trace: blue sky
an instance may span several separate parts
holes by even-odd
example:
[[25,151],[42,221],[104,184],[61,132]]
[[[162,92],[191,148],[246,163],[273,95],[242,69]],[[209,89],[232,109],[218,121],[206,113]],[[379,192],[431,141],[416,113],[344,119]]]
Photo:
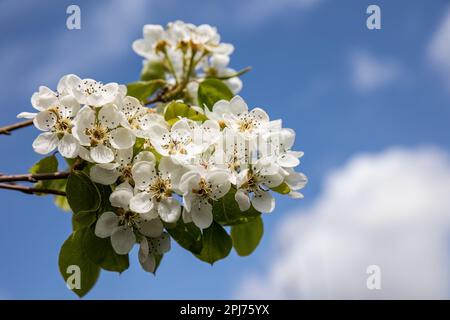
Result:
[[[391,147],[415,148],[425,146],[434,146],[447,153],[450,148],[449,132],[450,110],[450,54],[447,62],[435,51],[449,50],[432,44],[440,30],[450,32],[443,24],[449,9],[446,1],[395,1],[259,0],[221,1],[194,0],[144,1],[19,1],[5,0],[0,3],[0,85],[1,124],[13,123],[18,112],[31,110],[30,96],[41,84],[54,88],[60,76],[70,73],[107,82],[127,83],[137,79],[142,61],[131,49],[132,41],[140,37],[144,23],[163,24],[178,19],[197,24],[208,23],[217,26],[223,40],[234,44],[236,49],[231,60],[231,66],[238,69],[251,65],[254,70],[243,76],[244,88],[241,94],[250,105],[264,107],[272,118],[282,118],[285,126],[297,130],[296,148],[306,152],[300,169],[310,177],[304,200],[278,198],[275,212],[264,217],[265,235],[257,251],[249,257],[241,258],[234,253],[212,267],[199,261],[173,243],[172,251],[165,257],[156,277],[142,272],[134,254],[130,269],[121,275],[103,272],[97,284],[87,298],[186,299],[233,298],[244,279],[259,274],[280,257],[276,243],[277,229],[283,219],[292,212],[310,207],[323,190],[323,178],[332,170],[343,165],[357,154],[367,152],[376,153]],[[29,196],[7,191],[0,191],[3,218],[0,226],[0,298],[63,299],[77,298],[65,286],[57,267],[59,248],[70,233],[70,215],[55,208],[50,198]],[[32,151],[31,143],[38,131],[28,128],[0,138],[0,172],[23,173],[40,157]],[[381,6],[382,30],[366,29],[366,9],[370,3]],[[66,7],[77,3],[81,8],[81,30],[66,30]]]

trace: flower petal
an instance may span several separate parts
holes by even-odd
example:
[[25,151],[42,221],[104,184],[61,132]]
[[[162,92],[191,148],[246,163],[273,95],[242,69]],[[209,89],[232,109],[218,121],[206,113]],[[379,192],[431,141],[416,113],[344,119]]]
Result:
[[110,170],[103,168],[101,165],[97,164],[90,169],[90,177],[94,182],[99,183],[105,185],[110,185],[116,182],[117,179],[120,175],[118,171],[114,169]]
[[233,114],[237,115],[243,113],[248,112],[248,107],[245,101],[238,95],[237,95],[230,100],[230,107]]
[[108,163],[114,160],[114,154],[112,150],[108,147],[104,145],[98,145],[90,150],[90,155],[93,161],[99,163]]
[[275,200],[269,191],[260,191],[262,192],[255,193],[252,199],[251,198],[251,202],[253,206],[257,211],[265,213],[269,213],[273,211],[275,207]]
[[119,254],[124,255],[129,253],[136,241],[136,238],[131,228],[129,228],[124,226],[116,229],[111,235],[111,243],[113,248],[117,254]]
[[54,127],[56,123],[57,119],[57,117],[55,113],[50,111],[45,110],[38,113],[34,119],[33,123],[39,130],[43,131],[47,131]]
[[135,163],[132,168],[132,173],[133,179],[135,182],[135,187],[139,189],[139,190],[143,190],[149,186],[154,179],[156,179],[157,173],[156,175],[156,170],[153,162],[141,161],[136,163]]
[[119,219],[115,213],[111,212],[104,212],[99,218],[96,224],[95,229],[95,233],[97,237],[104,238],[111,236],[112,232],[118,227]]
[[133,146],[135,142],[136,138],[132,131],[126,128],[121,127],[114,130],[110,133],[110,142],[113,147],[117,149],[127,149],[133,147]]
[[146,192],[141,192],[132,197],[129,204],[131,210],[135,212],[143,214],[149,212],[153,207],[153,203],[150,198],[150,194]]
[[58,150],[63,157],[68,158],[73,158],[77,157],[79,152],[80,146],[79,142],[74,137],[72,134],[65,133],[63,137],[59,142],[58,146]]
[[39,153],[40,154],[47,154],[51,152],[57,148],[59,140],[56,134],[51,132],[44,132],[46,133],[41,133],[34,141],[32,145],[35,152]]
[[17,117],[18,118],[30,119],[34,119],[36,117],[37,113],[23,112],[22,112],[18,114]]
[[149,220],[145,220],[140,223],[138,227],[138,230],[144,235],[150,237],[159,237],[162,233],[164,228],[162,223],[160,219],[156,217],[156,219]]
[[247,211],[249,208],[250,210],[250,201],[249,197],[247,193],[241,189],[239,189],[235,194],[235,199],[241,211]]
[[179,218],[181,214],[181,207],[179,203],[176,199],[172,198],[166,198],[168,199],[161,200],[159,203],[158,208],[158,212],[160,216],[163,221],[168,223],[172,223],[176,222]]
[[298,166],[300,163],[299,159],[291,154],[289,153],[285,153],[280,155],[277,157],[277,162],[280,166],[285,167],[292,168]]
[[98,119],[101,125],[105,126],[111,129],[118,127],[121,122],[122,118],[122,114],[115,105],[111,104],[109,104],[101,108],[98,114]]
[[216,200],[226,195],[230,189],[231,185],[229,181],[229,175],[227,172],[219,171],[217,172],[213,172],[209,174],[208,180],[211,185],[211,194],[209,195],[212,199]]
[[212,206],[206,199],[199,199],[193,203],[192,204],[190,213],[193,221],[196,226],[202,229],[206,229],[207,228],[211,225],[213,221]]
[[133,196],[133,190],[131,186],[130,186],[128,182],[123,182],[123,183],[116,187],[116,189],[111,194],[109,198],[110,202],[112,206],[127,209],[129,208],[130,201]]

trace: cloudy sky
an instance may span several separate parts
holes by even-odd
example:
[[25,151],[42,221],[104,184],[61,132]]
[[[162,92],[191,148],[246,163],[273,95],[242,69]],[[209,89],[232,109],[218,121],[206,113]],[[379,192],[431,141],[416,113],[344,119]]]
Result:
[[[296,149],[306,151],[301,168],[310,177],[304,200],[278,199],[276,212],[264,216],[265,235],[259,248],[251,257],[241,258],[235,254],[211,267],[199,261],[174,244],[155,278],[141,271],[134,256],[130,269],[121,275],[104,272],[87,298],[187,299],[234,298],[450,298],[450,292],[450,133],[450,7],[447,1],[267,0],[212,1],[208,0],[50,1],[3,0],[0,4],[0,100],[2,124],[13,122],[17,113],[30,110],[30,95],[42,84],[53,88],[62,74],[71,73],[104,81],[130,82],[137,79],[142,61],[131,49],[131,41],[140,37],[144,23],[165,23],[178,19],[198,24],[207,23],[217,26],[224,40],[236,46],[231,63],[236,70],[251,65],[253,71],[243,77],[244,87],[242,94],[250,105],[264,107],[273,118],[283,118],[284,126],[294,128],[298,134]],[[2,253],[0,268],[0,298],[76,298],[66,287],[59,274],[57,263],[59,248],[70,232],[70,215],[55,208],[49,199],[1,191],[0,249]],[[38,158],[30,146],[37,131],[29,128],[16,132],[12,137],[0,137],[0,172],[24,173]],[[66,7],[77,3],[81,8],[82,30],[66,30]],[[372,3],[381,7],[382,30],[368,30],[366,9]],[[381,290],[367,290],[367,269],[370,265],[378,265],[381,272]]]

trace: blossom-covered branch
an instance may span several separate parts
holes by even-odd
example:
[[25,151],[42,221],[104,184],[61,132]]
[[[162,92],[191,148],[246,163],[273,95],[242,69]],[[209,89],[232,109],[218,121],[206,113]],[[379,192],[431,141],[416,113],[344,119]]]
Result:
[[[159,25],[144,25],[142,38],[133,42],[132,49],[145,59],[139,80],[125,85],[114,82],[105,83],[71,74],[62,77],[54,90],[44,86],[32,95],[31,102],[34,112],[22,112],[17,117],[29,119],[23,123],[1,128],[1,134],[33,123],[40,133],[31,145],[36,153],[48,155],[36,165],[32,174],[0,175],[0,188],[35,194],[67,195],[55,199],[57,204],[73,211],[73,232],[62,246],[59,263],[62,274],[66,280],[68,265],[83,265],[83,289],[72,289],[81,297],[94,285],[100,269],[122,272],[129,267],[128,254],[135,245],[139,246],[138,260],[145,271],[155,272],[164,254],[169,251],[173,239],[200,259],[211,264],[226,257],[233,246],[240,255],[248,255],[256,248],[263,233],[261,214],[275,211],[275,193],[302,199],[301,189],[307,184],[307,177],[296,169],[304,152],[293,150],[296,134],[294,130],[283,127],[281,119],[271,119],[261,107],[250,108],[245,100],[238,94],[243,86],[239,77],[251,69],[234,70],[228,66],[235,46],[222,42],[217,29],[208,25],[195,25],[177,21],[168,24],[166,28]],[[58,172],[56,152],[69,162],[70,172]],[[17,185],[13,181],[40,182],[32,187]],[[225,226],[231,226],[231,237],[227,231]]]

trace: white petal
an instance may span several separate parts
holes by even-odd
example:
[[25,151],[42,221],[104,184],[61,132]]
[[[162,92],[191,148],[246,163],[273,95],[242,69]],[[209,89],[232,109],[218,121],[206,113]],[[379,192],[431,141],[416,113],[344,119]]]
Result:
[[138,229],[143,235],[150,237],[158,237],[162,234],[163,230],[163,225],[160,219],[156,217],[156,219],[149,220],[145,220],[140,223]]
[[214,114],[220,116],[219,118],[210,117],[208,114],[208,109],[205,109],[206,112],[208,117],[213,120],[220,120],[220,117],[224,115],[224,114],[228,114],[231,113],[230,102],[229,102],[225,100],[219,100],[213,105],[212,110]]
[[143,107],[140,103],[139,100],[134,97],[128,96],[126,96],[122,101],[122,103],[120,107],[120,110],[128,117],[134,117],[135,114]]
[[93,161],[99,163],[108,163],[114,160],[114,154],[112,150],[108,147],[104,145],[98,145],[90,150],[90,155]]
[[37,113],[23,112],[22,112],[18,114],[17,117],[18,118],[30,119],[34,119],[36,117]]
[[125,149],[133,147],[136,138],[132,131],[126,128],[121,127],[116,129],[111,132],[110,142],[113,147],[117,149]]
[[181,207],[179,203],[176,199],[172,198],[168,198],[163,200],[159,202],[158,208],[158,212],[160,216],[163,221],[168,223],[172,223],[176,222],[179,218],[181,214]]
[[285,181],[292,190],[297,190],[301,189],[307,184],[308,180],[306,176],[302,173],[299,173],[292,170],[289,174],[289,175],[285,177]]
[[183,207],[182,212],[182,219],[184,223],[188,223],[192,222],[192,217],[190,213],[190,211],[189,213],[185,207]]
[[136,155],[133,161],[136,163],[140,161],[143,161],[155,163],[156,161],[156,159],[153,153],[149,151],[143,151]]
[[72,134],[65,133],[63,137],[59,142],[58,146],[58,150],[63,157],[68,158],[74,158],[78,156],[80,145],[78,141],[74,138]]
[[282,154],[277,157],[277,162],[280,166],[284,167],[288,167],[290,168],[298,166],[300,163],[299,159],[289,153],[286,153]]
[[120,175],[118,171],[114,169],[110,170],[104,168],[100,165],[96,164],[90,170],[90,177],[92,181],[105,185],[110,185],[116,182],[117,179]]
[[150,254],[163,254],[168,251],[169,251],[171,246],[170,243],[170,238],[169,236],[165,231],[160,237],[156,238],[148,238],[147,241],[148,239],[149,250]]
[[139,255],[139,261],[142,267],[145,271],[153,273],[155,271],[156,265],[155,259],[153,255],[148,255],[145,257],[142,256],[140,250]]
[[136,163],[135,163],[132,168],[132,172],[133,180],[135,181],[135,185],[138,189],[142,190],[148,187],[151,183],[156,177],[157,176],[155,167],[153,162],[141,161]]
[[104,238],[111,236],[112,232],[118,227],[119,220],[117,216],[117,215],[112,212],[104,212],[99,218],[96,224],[95,229],[95,233],[97,237]]
[[237,95],[230,100],[230,107],[232,111],[232,113],[236,115],[247,112],[248,111],[248,107],[246,103],[241,97]]
[[267,122],[269,121],[269,117],[267,113],[262,109],[260,108],[255,108],[249,113],[258,119],[259,121],[263,122]]
[[280,185],[283,181],[284,179],[280,174],[277,174],[273,175],[269,175],[264,177],[264,179],[262,179],[261,183],[270,188],[276,187]]
[[35,92],[32,96],[31,99],[31,103],[34,108],[40,111],[42,111],[50,107],[58,105],[58,99],[55,92],[54,92],[50,89],[48,87],[42,86],[39,88],[39,92]]
[[136,241],[136,238],[131,228],[125,227],[118,227],[111,235],[111,243],[113,248],[117,254],[119,254],[124,255],[129,253]]
[[59,112],[62,117],[69,118],[74,118],[78,112],[80,108],[80,105],[74,97],[70,95],[68,95],[61,98],[60,99],[60,103]]
[[207,228],[211,225],[213,221],[212,206],[207,200],[203,199],[199,199],[193,203],[190,211],[191,215],[193,221],[196,226],[202,229],[206,229]]
[[32,145],[35,152],[39,153],[40,154],[47,154],[51,152],[57,148],[59,140],[58,139],[57,135],[54,133],[48,132],[44,132],[46,133],[41,133],[34,141]]
[[250,200],[248,194],[243,191],[244,190],[239,189],[235,194],[235,199],[241,211],[247,211],[249,208],[250,210]]
[[273,211],[275,207],[275,200],[269,191],[262,191],[261,192],[255,193],[251,201],[251,202],[253,206],[257,211],[265,213],[269,213]]
[[153,207],[153,203],[150,199],[150,194],[146,192],[142,192],[137,194],[130,199],[130,203],[129,205],[131,210],[138,213],[146,213],[150,211]]
[[98,114],[98,119],[100,123],[101,124],[109,128],[114,128],[118,127],[121,122],[122,118],[122,114],[115,105],[111,104],[109,104],[101,108]]
[[210,197],[215,200],[221,198],[227,194],[230,189],[231,185],[229,181],[229,174],[226,172],[221,171],[219,172],[214,172],[209,175],[208,180],[211,185],[212,193],[211,191]]
[[33,123],[38,129],[43,131],[47,131],[54,127],[56,123],[57,119],[57,117],[54,112],[49,111],[45,110],[47,111],[42,111],[38,113],[34,119]]
[[84,147],[80,146],[79,153],[80,158],[84,160],[89,162],[93,162],[92,158],[90,156],[90,152]]
[[133,190],[131,186],[130,186],[128,182],[125,182],[116,187],[116,189],[111,194],[109,198],[110,202],[112,206],[127,209],[129,208],[130,201],[133,196]]

